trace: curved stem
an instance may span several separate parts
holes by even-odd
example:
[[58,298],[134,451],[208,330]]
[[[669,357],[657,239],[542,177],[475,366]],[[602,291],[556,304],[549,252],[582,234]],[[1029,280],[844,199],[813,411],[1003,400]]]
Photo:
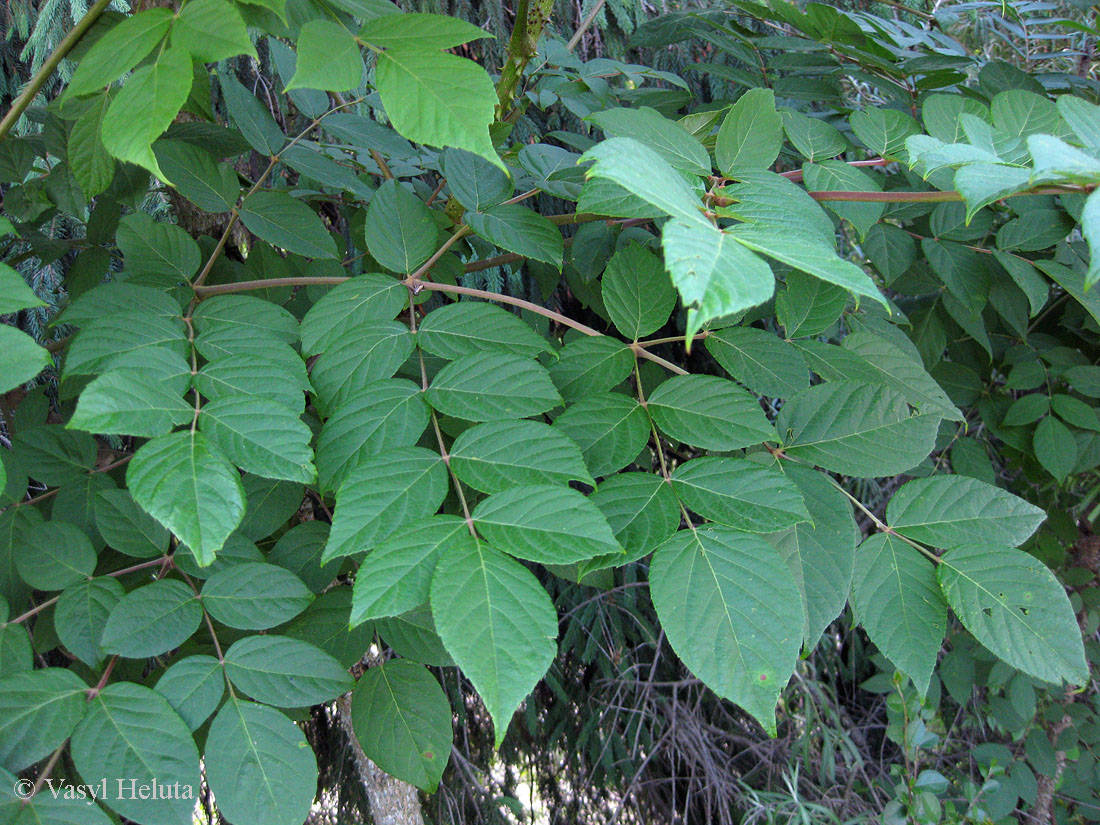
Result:
[[98,0],[58,45],[46,60],[40,69],[14,102],[11,108],[0,122],[0,139],[4,138],[14,126],[60,63],[79,40],[91,27],[112,0]]

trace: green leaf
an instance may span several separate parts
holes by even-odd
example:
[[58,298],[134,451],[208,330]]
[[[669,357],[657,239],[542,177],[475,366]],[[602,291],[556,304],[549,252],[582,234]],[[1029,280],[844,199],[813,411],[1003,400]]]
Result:
[[357,88],[362,84],[364,65],[359,44],[354,35],[338,22],[316,18],[305,23],[301,28],[297,43],[297,65],[295,73],[286,86],[287,90],[305,88],[339,92]]
[[310,374],[311,381],[316,391],[316,404],[323,414],[329,414],[374,382],[391,377],[415,349],[416,339],[403,324],[392,321],[375,321],[370,323],[351,327],[316,360]]
[[109,616],[124,595],[124,590],[115,578],[99,577],[81,582],[65,590],[60,597],[54,614],[54,625],[61,643],[75,656],[90,667],[96,669],[106,655],[101,639]]
[[1030,172],[1026,169],[1000,164],[974,162],[961,167],[955,172],[954,186],[963,196],[966,202],[968,220],[982,208],[1000,199],[1029,187]]
[[169,533],[158,521],[138,507],[128,490],[103,490],[97,493],[94,505],[96,526],[108,545],[123,554],[138,558],[151,558],[165,553],[168,549]]
[[608,314],[618,331],[628,339],[637,340],[660,329],[668,320],[676,301],[676,293],[659,257],[639,244],[632,243],[617,252],[608,263],[601,280],[602,297]]
[[644,410],[634,399],[617,393],[605,393],[589,397],[568,406],[566,410],[554,420],[553,427],[576,443],[592,476],[598,478],[611,475],[636,460],[650,438],[650,425]]
[[454,147],[468,150],[503,168],[490,139],[488,129],[493,120],[497,99],[493,85],[486,71],[474,62],[448,53],[426,50],[418,44],[388,49],[378,57],[375,73],[375,82],[387,115],[396,130],[409,140],[437,147]]
[[127,469],[127,485],[136,503],[170,530],[185,544],[190,547],[201,565],[210,564],[230,533],[238,526],[244,514],[244,495],[238,473],[219,451],[213,448],[202,433],[185,431],[155,438],[139,448]]
[[559,431],[541,422],[522,420],[503,420],[480,424],[463,431],[455,440],[450,450],[450,466],[459,480],[486,494],[500,492],[516,486],[558,484],[566,484],[575,480],[594,485],[578,446]]
[[195,410],[178,395],[163,389],[152,374],[137,370],[114,370],[97,377],[81,393],[77,407],[66,427],[95,433],[155,437],[171,431],[175,426],[190,422]]
[[369,550],[379,542],[412,522],[435,513],[446,495],[449,485],[446,468],[439,454],[421,447],[402,447],[365,460],[345,478],[336,495],[336,508],[329,540],[322,556],[322,562],[344,556],[353,555]]
[[189,353],[183,319],[152,316],[145,313],[122,311],[111,315],[80,330],[71,344],[64,363],[64,377],[90,375],[109,370],[124,357],[145,361],[154,357],[150,351],[166,349],[181,358]]
[[139,794],[119,793],[106,800],[115,812],[140,825],[190,825],[200,780],[199,754],[187,726],[161,695],[150,689],[130,682],[117,682],[108,685],[88,701],[88,710],[70,738],[70,753],[77,770],[85,777],[103,777],[113,789],[122,785],[173,787],[178,783],[178,793],[155,794],[143,799]]
[[858,331],[845,337],[842,348],[818,342],[807,342],[801,346],[813,371],[830,381],[848,380],[884,386],[901,394],[911,406],[925,414],[961,421],[963,416],[917,358],[888,340],[870,331]]
[[[123,255],[126,269],[132,274],[150,276],[170,276],[177,281],[187,281],[197,270],[201,262],[201,252],[196,242],[179,226],[153,220],[150,216],[144,213],[135,213],[120,220],[117,238],[118,246]],[[181,317],[178,306],[173,306],[169,312],[167,296],[162,296],[157,304],[170,313],[164,317]],[[138,306],[127,306],[131,310],[138,310]],[[153,297],[146,294],[145,298],[151,302]],[[126,285],[122,285],[122,289],[134,289]],[[109,306],[114,311],[117,306]]]
[[735,240],[731,234],[709,225],[689,223],[674,218],[663,226],[662,241],[666,266],[684,303],[690,305],[686,334],[690,338],[703,324],[712,319],[745,311],[770,299],[773,295],[775,280],[768,264]]
[[608,137],[622,137],[634,139],[650,147],[672,166],[689,174],[710,175],[711,163],[708,153],[699,140],[680,124],[663,116],[653,109],[646,107],[636,109],[620,108],[606,109],[589,115],[586,120],[596,123]]
[[650,587],[653,601],[669,642],[685,665],[719,696],[731,700],[757,719],[771,736],[776,734],[774,706],[793,671],[801,643],[803,618],[801,598],[791,571],[771,546],[757,536],[724,527],[708,526],[679,532],[655,550],[650,567]]
[[672,473],[672,489],[685,506],[709,520],[753,533],[771,533],[786,529],[799,522],[811,522],[811,517],[798,489],[775,465],[765,465],[745,459],[717,457],[703,457],[689,460],[678,466]]
[[1072,472],[1078,461],[1078,447],[1071,430],[1053,416],[1048,416],[1039,423],[1034,432],[1033,443],[1036,458],[1045,469],[1060,482]]
[[943,548],[986,542],[996,545],[1015,546],[1023,544],[1035,531],[1046,517],[1044,511],[1003,489],[964,476],[938,476],[909,481],[897,490],[887,508],[886,519],[891,528],[903,535],[921,543]]
[[366,325],[379,320],[392,321],[405,306],[408,295],[407,289],[398,281],[389,276],[371,273],[354,277],[330,290],[310,308],[301,321],[300,330],[302,350],[305,355],[314,355],[325,351],[356,326]]
[[1057,110],[1061,117],[1069,126],[1084,146],[1094,149],[1100,147],[1100,108],[1072,94],[1058,96],[1056,103]]
[[65,91],[67,97],[91,94],[99,91],[135,67],[143,58],[147,56],[168,32],[174,20],[173,12],[167,8],[150,8],[123,20],[111,29],[92,46],[80,61]]
[[13,445],[27,466],[32,467],[35,479],[51,486],[59,486],[73,483],[93,468],[97,454],[97,446],[93,437],[87,434],[63,430],[60,426],[45,425],[19,430],[12,439]]
[[431,580],[439,559],[444,555],[471,546],[475,541],[464,519],[448,515],[431,516],[384,540],[368,553],[358,569],[354,586],[350,620],[352,626],[370,619],[401,615],[427,602],[430,595]]
[[534,260],[542,261],[561,269],[564,244],[559,229],[551,221],[535,212],[517,204],[501,204],[488,208],[483,212],[467,212],[464,217],[465,222],[476,234],[501,248]]
[[937,584],[934,567],[913,548],[894,536],[880,532],[866,539],[858,548],[852,587],[852,604],[861,623],[874,643],[896,666],[910,677],[922,695],[927,692],[946,629],[947,613],[946,604]]
[[92,575],[97,559],[95,549],[86,534],[73,524],[65,521],[54,520],[33,525],[22,534],[23,546],[20,553],[15,557],[15,566],[24,582],[38,590],[63,590]]
[[703,449],[716,450],[734,450],[767,441],[776,441],[776,434],[756,399],[732,382],[716,376],[698,375],[673,376],[661,384],[650,395],[647,408],[657,426],[669,437]]
[[163,674],[157,682],[154,689],[164,697],[192,731],[200,727],[219,705],[224,694],[225,680],[221,664],[211,656],[199,655],[177,660]]
[[421,13],[406,13],[399,15],[387,15],[375,17],[366,22],[360,31],[360,37],[376,47],[385,49],[407,47],[450,49],[473,40],[492,37],[489,33],[475,25],[464,20],[446,15]]
[[540,485],[515,487],[490,496],[478,504],[471,515],[479,533],[495,547],[519,558],[546,564],[568,564],[597,556],[621,552],[621,548],[602,513],[587,497],[567,487]]
[[590,499],[601,511],[611,527],[616,539],[626,551],[598,557],[582,564],[580,569],[585,572],[623,565],[642,558],[674,533],[680,524],[681,514],[676,497],[668,483],[652,473],[620,473],[609,478],[601,483]]
[[450,756],[453,735],[450,703],[435,677],[423,666],[407,660],[396,660],[368,668],[360,679],[354,691],[351,708],[353,729],[365,755],[390,775],[430,793],[436,790]]
[[[804,179],[809,190],[829,191],[879,192],[881,188],[871,176],[859,169],[839,160],[827,160],[819,164],[809,163],[803,165]],[[885,210],[885,204],[872,202],[867,203],[836,201],[827,201],[826,207],[842,218],[849,221],[857,230],[861,238],[866,238],[868,231],[882,216]]]
[[231,120],[247,141],[256,151],[267,157],[279,153],[286,141],[286,137],[265,105],[244,87],[231,71],[219,71],[217,75]]
[[313,593],[321,593],[333,580],[339,571],[340,563],[320,564],[320,558],[329,535],[330,525],[321,521],[311,520],[295,526],[282,535],[268,554],[267,561],[285,568],[300,578]]
[[179,646],[194,634],[202,620],[203,609],[195,593],[182,581],[165,579],[132,590],[113,608],[103,631],[102,646],[106,652],[132,658],[145,658],[157,656]]
[[308,642],[275,635],[255,635],[238,640],[225,653],[226,672],[235,686],[255,700],[278,707],[306,707],[335,699],[352,688],[353,680],[345,668],[331,656]]
[[1038,679],[1058,685],[1064,680],[1073,685],[1085,684],[1089,678],[1080,629],[1064,588],[1045,565],[1023,551],[981,544],[955,548],[944,555],[936,571],[938,580],[949,605],[966,628],[989,650],[1010,665]]
[[[300,729],[285,715],[272,708],[231,697],[214,718],[207,737],[204,758],[207,782],[218,801],[218,808],[225,817],[241,825],[299,825],[308,818],[316,791],[318,772],[314,754]],[[241,783],[241,777],[255,777],[255,782]]]
[[372,198],[366,214],[365,238],[370,254],[384,267],[400,274],[411,274],[436,251],[437,228],[429,209],[422,200],[406,188],[393,181],[385,181]]
[[86,198],[94,197],[105,191],[110,185],[115,173],[115,161],[107,152],[102,139],[102,122],[111,98],[105,94],[100,97],[99,103],[88,110],[72,125],[68,138],[67,153],[71,171]]
[[202,603],[205,610],[216,620],[230,627],[251,630],[267,629],[292,619],[306,608],[315,597],[298,577],[285,568],[265,562],[245,562],[230,565],[210,576],[202,587]]
[[236,8],[224,0],[189,0],[181,9],[172,26],[172,44],[189,52],[193,59],[203,62],[216,62],[240,55],[248,55],[257,60],[257,54],[248,35],[244,21]]
[[862,477],[877,477],[899,475],[920,463],[933,449],[940,419],[934,415],[911,414],[904,397],[890,389],[852,381],[840,381],[816,385],[787,399],[776,420],[776,428],[785,438],[785,451],[831,471]]
[[426,603],[413,610],[396,617],[380,619],[375,624],[384,641],[399,655],[430,666],[453,667],[455,663],[436,633],[430,606]]
[[899,157],[905,149],[905,143],[908,137],[919,132],[919,126],[910,116],[900,111],[878,107],[869,107],[852,113],[849,120],[856,137],[864,144],[871,153],[885,157]]
[[104,145],[108,152],[117,159],[144,167],[159,178],[167,179],[158,166],[151,145],[171,124],[188,97],[193,79],[192,61],[189,54],[181,48],[170,48],[159,55],[156,61],[135,71],[112,101],[102,121],[101,132]]
[[311,390],[304,368],[299,369],[294,355],[282,362],[251,354],[216,357],[201,368],[193,379],[194,388],[210,401],[255,396],[269,399],[297,412],[303,408],[305,403],[304,393]]
[[236,171],[226,163],[216,163],[210,154],[202,149],[180,140],[159,140],[154,145],[154,152],[162,169],[183,196],[203,210],[212,213],[223,213],[236,205],[241,189]]
[[67,739],[85,713],[87,686],[72,670],[56,667],[48,667],[14,675],[0,680],[0,765],[11,771],[22,771],[46,757]]
[[684,176],[667,163],[656,151],[631,138],[612,138],[602,142],[583,154],[579,162],[596,161],[586,173],[586,178],[600,178],[614,182],[645,202],[651,204],[665,214],[671,215],[686,225],[711,226],[702,214],[702,205]]
[[[450,148],[444,152],[442,158],[442,171],[452,195],[468,210],[479,211],[495,206],[510,198],[514,191],[513,182],[506,172],[479,156],[461,149]],[[452,18],[447,18],[459,22],[463,22]]]
[[787,109],[780,112],[785,133],[795,149],[811,162],[821,159],[833,158],[847,149],[849,145],[841,133],[833,126],[824,120]]
[[235,398],[231,397],[209,402],[202,407],[198,421],[202,433],[232,461],[246,471],[266,477],[309,483],[314,481],[316,474],[310,442],[313,433],[293,410],[267,398],[247,396]]
[[34,292],[19,273],[6,264],[0,263],[0,315],[5,315],[16,312],[22,309],[47,306]]
[[282,192],[260,190],[247,197],[240,207],[240,218],[245,227],[262,239],[282,249],[311,258],[337,258],[333,239],[316,213],[303,203]]
[[[870,227],[864,238],[863,248],[867,256],[888,284],[895,281],[907,272],[917,258],[917,249],[915,241],[906,231],[895,225],[886,223],[878,223]],[[938,210],[942,207],[957,207],[958,204],[945,203],[938,206],[933,216],[941,214]],[[938,237],[940,233],[933,227],[932,234]]]
[[831,247],[835,244],[836,232],[833,221],[819,204],[803,189],[788,179],[771,171],[761,169],[738,172],[738,183],[729,184],[718,191],[731,201],[715,209],[718,215],[753,224],[762,224],[785,230],[792,236],[807,236]]
[[1095,192],[1086,199],[1080,218],[1080,230],[1089,244],[1090,252],[1090,261],[1089,268],[1084,281],[1084,289],[1088,290],[1100,281],[1100,198],[1094,197]]
[[441,413],[472,421],[485,421],[528,417],[542,413],[560,404],[561,399],[546,370],[531,360],[508,354],[467,355],[446,365],[437,373],[426,393],[429,404]]
[[863,270],[854,264],[837,256],[833,249],[809,237],[792,236],[775,227],[763,225],[739,225],[729,232],[735,240],[751,249],[827,282],[844,288],[856,295],[869,297],[886,307],[886,301],[872,281]]
[[418,386],[405,379],[384,379],[372,383],[337,407],[322,428],[316,445],[319,488],[323,490],[336,490],[348,474],[364,460],[393,448],[411,446],[417,442],[429,422],[429,409]]
[[743,94],[727,113],[719,130],[715,146],[715,154],[718,168],[728,177],[736,177],[736,173],[744,169],[761,169],[769,167],[777,158],[783,142],[783,122],[775,106],[774,93],[769,89],[751,89]]
[[750,327],[728,327],[708,333],[705,342],[707,350],[729,374],[755,393],[775,397],[786,397],[808,387],[809,375],[805,360],[797,349],[771,333]]
[[1100,292],[1084,288],[1084,275],[1052,261],[1042,260],[1033,262],[1039,269],[1053,280],[1067,292],[1086,309],[1093,319],[1100,323]]
[[565,402],[577,401],[592,394],[610,390],[628,377],[634,368],[634,355],[630,348],[618,340],[607,336],[591,336],[578,339],[566,345],[559,353],[558,359],[549,366],[550,375]]
[[1095,408],[1078,399],[1063,393],[1056,393],[1051,398],[1051,407],[1056,415],[1065,422],[1081,429],[1092,430],[1100,429],[1100,423]]
[[856,547],[860,537],[859,529],[852,516],[852,509],[847,499],[824,474],[805,467],[789,464],[783,470],[796,485],[805,502],[806,509],[812,514],[813,522],[803,521],[783,532],[767,536],[791,569],[802,596],[805,612],[803,650],[809,651],[815,648],[824,631],[844,609],[852,581]]
[[374,641],[374,626],[369,622],[354,628],[348,627],[352,593],[350,587],[338,587],[329,590],[312,603],[305,611],[281,629],[282,635],[314,644],[337,660],[346,668],[350,668],[362,659],[364,653]]
[[10,325],[4,324],[0,326],[0,347],[6,355],[0,368],[0,392],[6,392],[28,382],[44,369],[53,363],[52,357],[46,349],[38,345],[30,336]]
[[514,314],[487,302],[479,301],[463,301],[443,306],[430,312],[419,326],[416,343],[426,352],[450,360],[476,354],[505,352],[524,357],[535,357],[550,349],[548,343],[527,324]]
[[6,624],[0,626],[0,679],[19,673],[32,671],[33,666],[33,654],[30,637],[27,628],[20,624]]
[[534,575],[524,566],[486,544],[480,542],[443,556],[438,563],[431,587],[431,608],[439,635],[454,660],[476,688],[493,720],[497,748],[503,740],[513,713],[546,672],[555,657],[558,622],[551,600]]

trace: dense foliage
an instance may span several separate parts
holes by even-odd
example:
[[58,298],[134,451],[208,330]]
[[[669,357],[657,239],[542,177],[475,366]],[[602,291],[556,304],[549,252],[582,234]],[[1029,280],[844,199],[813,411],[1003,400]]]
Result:
[[[884,815],[888,821],[999,820],[1022,802],[1044,817],[1100,819],[1097,550],[1089,535],[1100,461],[1100,249],[1100,105],[1088,72],[1029,74],[1001,60],[978,60],[949,35],[947,15],[892,19],[820,5],[748,2],[658,17],[633,35],[641,49],[703,42],[715,100],[695,101],[677,74],[605,57],[584,61],[545,29],[552,2],[519,2],[500,72],[477,49],[486,31],[456,17],[400,11],[387,0],[186,0],[119,15],[101,1],[63,42],[0,123],[0,296],[4,430],[0,562],[0,808],[5,821],[187,823],[204,792],[233,825],[299,825],[318,797],[318,705],[349,722],[364,760],[429,793],[437,789],[454,750],[454,733],[479,713],[447,681],[455,667],[474,688],[500,748],[516,713],[548,673],[555,696],[570,692],[584,737],[604,723],[560,676],[595,655],[567,618],[594,599],[645,585],[632,634],[658,649],[665,641],[697,682],[777,736],[790,706],[783,691],[812,650],[837,646],[833,623],[846,612],[885,658],[867,687],[889,695],[887,736],[901,756]],[[977,687],[991,698],[990,723],[1007,743],[968,755],[977,768],[930,766],[945,693],[962,708]],[[60,262],[67,267],[61,306],[48,306],[27,282],[26,265]],[[95,806],[50,793],[61,774],[111,786]],[[47,105],[29,106],[62,57],[76,61],[70,80]],[[630,799],[621,769],[602,764],[607,745],[590,761],[609,790]],[[119,778],[176,789],[144,800],[114,792]],[[648,673],[600,651],[601,667],[654,684],[657,658]],[[19,774],[39,790],[31,801],[9,796]],[[585,594],[561,617],[551,594]]]

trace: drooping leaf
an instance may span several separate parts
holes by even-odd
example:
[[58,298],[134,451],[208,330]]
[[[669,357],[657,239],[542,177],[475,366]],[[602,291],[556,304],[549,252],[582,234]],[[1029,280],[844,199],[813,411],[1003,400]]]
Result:
[[502,741],[514,712],[546,672],[556,653],[557,619],[552,602],[533,574],[519,563],[484,543],[479,542],[441,557],[432,581],[431,606],[437,630],[447,650],[477,690],[493,718],[497,747]]
[[127,485],[136,503],[171,531],[194,552],[200,564],[210,564],[230,533],[237,527],[243,517],[245,503],[239,475],[225,457],[211,445],[202,433],[185,431],[155,438],[139,448],[127,468]]
[[252,193],[240,206],[240,219],[246,228],[273,245],[310,258],[336,258],[334,241],[316,213],[303,203],[282,192],[262,190]]
[[[273,708],[231,697],[213,719],[206,741],[204,760],[207,780],[218,801],[219,810],[228,818],[243,825],[298,825],[307,818],[315,795],[318,772],[315,757],[300,729],[286,716]],[[243,776],[255,777],[255,783],[247,784],[240,782]]]
[[937,584],[935,569],[919,552],[894,536],[880,532],[866,539],[857,550],[852,589],[852,601],[858,617],[871,639],[895,665],[909,676],[922,694],[927,692],[946,628],[947,614],[946,604]]
[[473,62],[452,54],[426,49],[418,45],[391,48],[379,55],[375,73],[375,81],[384,107],[395,129],[409,140],[439,147],[449,146],[468,150],[502,167],[489,136],[488,127],[493,119],[497,98],[491,81],[485,70]]
[[111,787],[134,785],[179,786],[179,793],[142,797],[138,794],[114,794],[106,803],[119,814],[140,825],[190,825],[200,778],[198,751],[186,724],[159,693],[131,682],[118,682],[108,685],[88,701],[88,709],[70,740],[70,752],[76,768],[85,777],[104,777]]
[[71,670],[58,667],[49,667],[12,675],[0,680],[0,765],[11,771],[21,771],[46,757],[66,740],[85,714],[87,685]]
[[710,333],[705,340],[706,348],[729,374],[754,392],[769,396],[786,397],[808,387],[809,377],[805,361],[798,350],[774,335],[751,327],[727,327]]
[[738,704],[760,722],[770,735],[776,735],[774,706],[793,671],[801,643],[803,620],[801,598],[790,570],[772,547],[755,535],[719,526],[707,526],[691,530],[682,530],[656,549],[650,568],[650,587],[654,604],[671,645],[686,666],[720,696]]
[[675,302],[676,294],[659,257],[639,244],[630,244],[619,251],[610,259],[601,280],[604,304],[612,321],[621,334],[632,340],[637,340],[656,331],[667,322]]
[[475,541],[466,522],[457,516],[433,515],[386,539],[371,550],[361,564],[357,573],[354,587],[350,621],[353,626],[369,619],[400,615],[428,602],[432,577],[439,559],[457,548],[467,548]]
[[572,404],[554,420],[553,427],[576,443],[592,476],[598,478],[611,475],[636,460],[650,438],[650,427],[645,411],[633,398],[616,393],[605,393],[592,396]]
[[1010,665],[1046,682],[1082,684],[1089,679],[1079,627],[1063,587],[1043,563],[1022,551],[983,544],[958,547],[944,554],[936,571],[938,580],[949,605],[966,628],[987,648]]
[[452,742],[451,708],[447,697],[433,675],[423,666],[407,660],[395,660],[367,669],[356,686],[352,701],[352,726],[365,754],[389,774],[431,793],[436,789],[449,759]]
[[345,478],[336,495],[336,508],[329,540],[322,555],[322,561],[365,552],[409,523],[434,513],[442,502],[449,485],[446,469],[440,455],[421,447],[402,447],[365,460]]
[[833,471],[861,477],[875,477],[899,474],[916,466],[932,451],[940,418],[932,415],[911,414],[904,397],[890,389],[852,381],[837,381],[814,386],[788,399],[781,410],[775,426],[786,440],[785,451]]

